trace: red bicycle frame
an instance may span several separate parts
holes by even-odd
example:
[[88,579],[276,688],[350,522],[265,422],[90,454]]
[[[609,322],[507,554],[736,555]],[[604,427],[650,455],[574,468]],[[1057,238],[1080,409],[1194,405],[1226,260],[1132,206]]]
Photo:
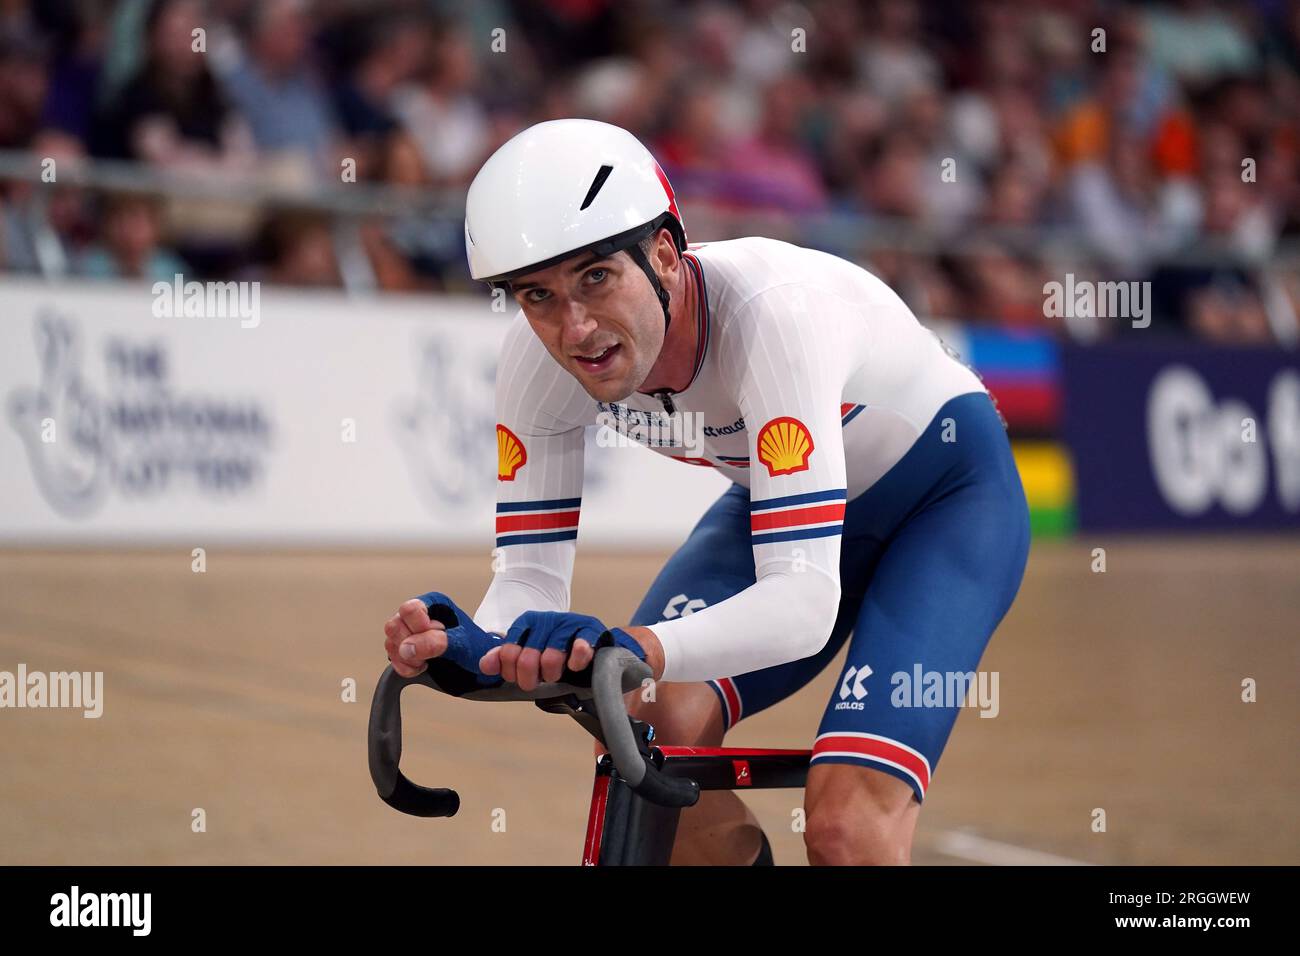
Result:
[[[597,761],[582,861],[583,866],[667,865],[670,860],[681,808],[659,806],[633,792],[620,777],[609,754]],[[713,790],[800,788],[806,785],[811,750],[673,746],[652,746],[649,754],[664,775],[694,779],[702,791]]]

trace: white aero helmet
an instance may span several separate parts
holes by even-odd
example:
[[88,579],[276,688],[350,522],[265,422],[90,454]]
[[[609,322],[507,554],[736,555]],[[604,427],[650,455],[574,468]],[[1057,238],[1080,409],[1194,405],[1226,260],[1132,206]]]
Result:
[[650,152],[630,132],[611,124],[585,119],[563,119],[539,123],[512,137],[487,160],[471,184],[466,199],[465,241],[472,278],[494,284],[548,267],[585,251],[606,257],[625,249],[649,277],[668,319],[668,296],[637,244],[663,226],[670,230],[680,251],[687,250],[686,234],[670,183]]

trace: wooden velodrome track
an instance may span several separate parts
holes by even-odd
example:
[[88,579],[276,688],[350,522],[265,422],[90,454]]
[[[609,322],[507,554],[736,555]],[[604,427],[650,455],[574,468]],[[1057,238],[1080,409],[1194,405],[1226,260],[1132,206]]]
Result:
[[[425,820],[401,816],[378,801],[366,773],[365,730],[370,693],[384,662],[379,625],[401,599],[436,586],[475,603],[491,571],[486,555],[208,551],[206,573],[192,573],[188,549],[164,552],[0,551],[0,669],[104,671],[105,715],[96,721],[67,710],[0,710],[0,864],[577,863],[591,784],[591,741],[570,721],[521,704],[467,703],[416,691],[406,694],[406,769],[416,781],[460,789],[463,809],[455,819]],[[1036,541],[1022,593],[981,664],[1000,673],[1001,712],[995,720],[964,712],[936,774],[918,832],[914,863],[1300,863],[1296,729],[1300,724],[1300,545],[1294,537]],[[629,614],[663,557],[582,553],[575,580],[575,606],[613,621]],[[727,743],[806,748],[841,667],[839,662],[794,698],[741,724]],[[770,834],[778,864],[804,863],[802,840],[790,825],[801,791],[765,791],[744,795]],[[1091,548],[1107,548],[1107,573],[1091,573]],[[1258,703],[1240,701],[1244,677],[1258,681]],[[357,702],[340,699],[345,678],[357,680]],[[1092,832],[1093,808],[1106,810],[1106,833]],[[195,807],[206,812],[206,833],[190,829]]]

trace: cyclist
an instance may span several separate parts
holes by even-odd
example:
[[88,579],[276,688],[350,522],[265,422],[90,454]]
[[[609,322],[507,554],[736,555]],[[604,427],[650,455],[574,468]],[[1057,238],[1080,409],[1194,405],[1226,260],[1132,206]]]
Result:
[[[622,644],[647,661],[657,679],[653,701],[631,694],[631,712],[654,725],[663,743],[716,746],[739,720],[774,705],[810,682],[849,641],[846,663],[811,742],[804,837],[810,863],[908,863],[917,815],[963,701],[895,693],[896,674],[970,675],[1019,588],[1030,542],[1027,506],[1001,418],[979,379],[920,324],[900,298],[870,272],[835,256],[763,237],[689,245],[672,187],[651,154],[627,131],[600,122],[568,119],[540,123],[515,136],[488,159],[468,190],[465,235],[472,276],[510,292],[520,309],[502,347],[496,391],[498,454],[497,544],[504,556],[476,613],[450,630],[428,620],[427,596],[404,603],[385,628],[390,661],[408,677],[444,652],[482,680],[509,680],[526,689],[586,668],[600,643]],[[662,570],[629,623],[616,627],[570,610],[570,585],[581,506],[585,428],[599,422],[686,463],[714,468],[733,481]],[[682,816],[672,862],[770,863],[768,840],[735,792],[708,792]],[[636,500],[628,507],[673,509],[673,500]]]

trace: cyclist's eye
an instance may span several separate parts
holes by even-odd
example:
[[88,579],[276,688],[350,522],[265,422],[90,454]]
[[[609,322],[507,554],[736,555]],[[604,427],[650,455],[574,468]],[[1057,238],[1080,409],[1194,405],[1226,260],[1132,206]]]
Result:
[[549,294],[546,290],[538,289],[533,289],[525,291],[525,297],[528,302],[535,304],[542,302]]
[[595,284],[602,282],[607,274],[607,270],[601,268],[591,270],[587,273],[587,277]]

